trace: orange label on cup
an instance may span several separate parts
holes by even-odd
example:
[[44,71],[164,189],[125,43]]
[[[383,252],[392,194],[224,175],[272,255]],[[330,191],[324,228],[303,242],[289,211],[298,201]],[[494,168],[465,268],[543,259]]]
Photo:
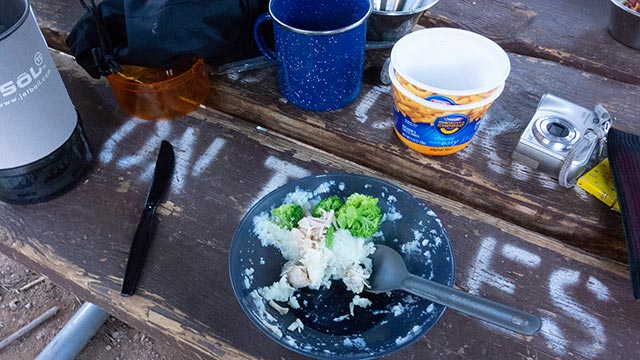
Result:
[[415,101],[398,90],[394,83],[392,87],[394,100],[394,123],[396,133],[401,140],[411,148],[422,153],[433,155],[445,155],[454,153],[466,147],[476,133],[482,118],[492,104],[492,101],[480,107],[461,110],[456,106],[444,107],[438,104],[439,108],[429,106],[426,102],[422,103]]
[[466,95],[462,96],[458,95],[453,95],[438,93],[424,89],[410,82],[404,78],[397,72],[394,72],[399,83],[411,93],[425,100],[447,105],[464,105],[479,102],[492,96],[498,88],[477,94]]

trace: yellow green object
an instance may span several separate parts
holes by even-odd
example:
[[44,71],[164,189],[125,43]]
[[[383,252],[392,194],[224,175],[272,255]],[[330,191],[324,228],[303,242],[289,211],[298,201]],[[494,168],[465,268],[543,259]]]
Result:
[[577,182],[577,185],[589,193],[593,195],[612,208],[618,211],[620,211],[611,171],[608,158],[606,158],[597,165],[579,178]]
[[378,199],[372,196],[354,193],[348,197],[343,206],[338,209],[336,213],[336,221],[339,228],[346,229],[354,236],[359,237],[370,237],[379,230],[382,216],[380,207],[377,205]]

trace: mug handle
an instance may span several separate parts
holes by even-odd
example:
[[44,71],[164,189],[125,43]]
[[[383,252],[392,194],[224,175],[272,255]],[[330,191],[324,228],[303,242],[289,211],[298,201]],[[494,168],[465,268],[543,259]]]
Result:
[[277,63],[277,59],[275,51],[271,49],[267,46],[265,41],[264,36],[260,30],[262,24],[268,21],[272,21],[272,16],[268,13],[264,13],[259,15],[254,25],[254,38],[257,45],[259,49],[267,59],[274,63]]

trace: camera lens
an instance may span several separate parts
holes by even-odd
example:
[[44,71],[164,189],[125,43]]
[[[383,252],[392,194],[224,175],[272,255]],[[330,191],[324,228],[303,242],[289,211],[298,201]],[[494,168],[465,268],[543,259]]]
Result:
[[563,125],[559,123],[548,123],[547,126],[547,131],[551,134],[557,137],[562,138],[567,137],[570,133],[569,129],[568,129]]
[[533,134],[538,142],[546,147],[555,151],[567,151],[578,141],[580,134],[574,125],[566,119],[558,117],[543,117],[535,120],[532,130]]

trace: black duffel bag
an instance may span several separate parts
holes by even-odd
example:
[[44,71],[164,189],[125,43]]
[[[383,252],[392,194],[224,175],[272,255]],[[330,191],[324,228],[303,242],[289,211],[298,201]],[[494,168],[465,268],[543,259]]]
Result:
[[253,39],[253,23],[259,14],[266,11],[268,0],[105,0],[96,5],[93,0],[88,5],[84,0],[80,0],[81,5],[88,11],[75,25],[66,41],[77,61],[92,77],[98,78],[120,70],[118,64],[135,65],[153,67],[167,67],[184,55],[190,55],[205,58],[209,64],[215,65],[259,55]]

